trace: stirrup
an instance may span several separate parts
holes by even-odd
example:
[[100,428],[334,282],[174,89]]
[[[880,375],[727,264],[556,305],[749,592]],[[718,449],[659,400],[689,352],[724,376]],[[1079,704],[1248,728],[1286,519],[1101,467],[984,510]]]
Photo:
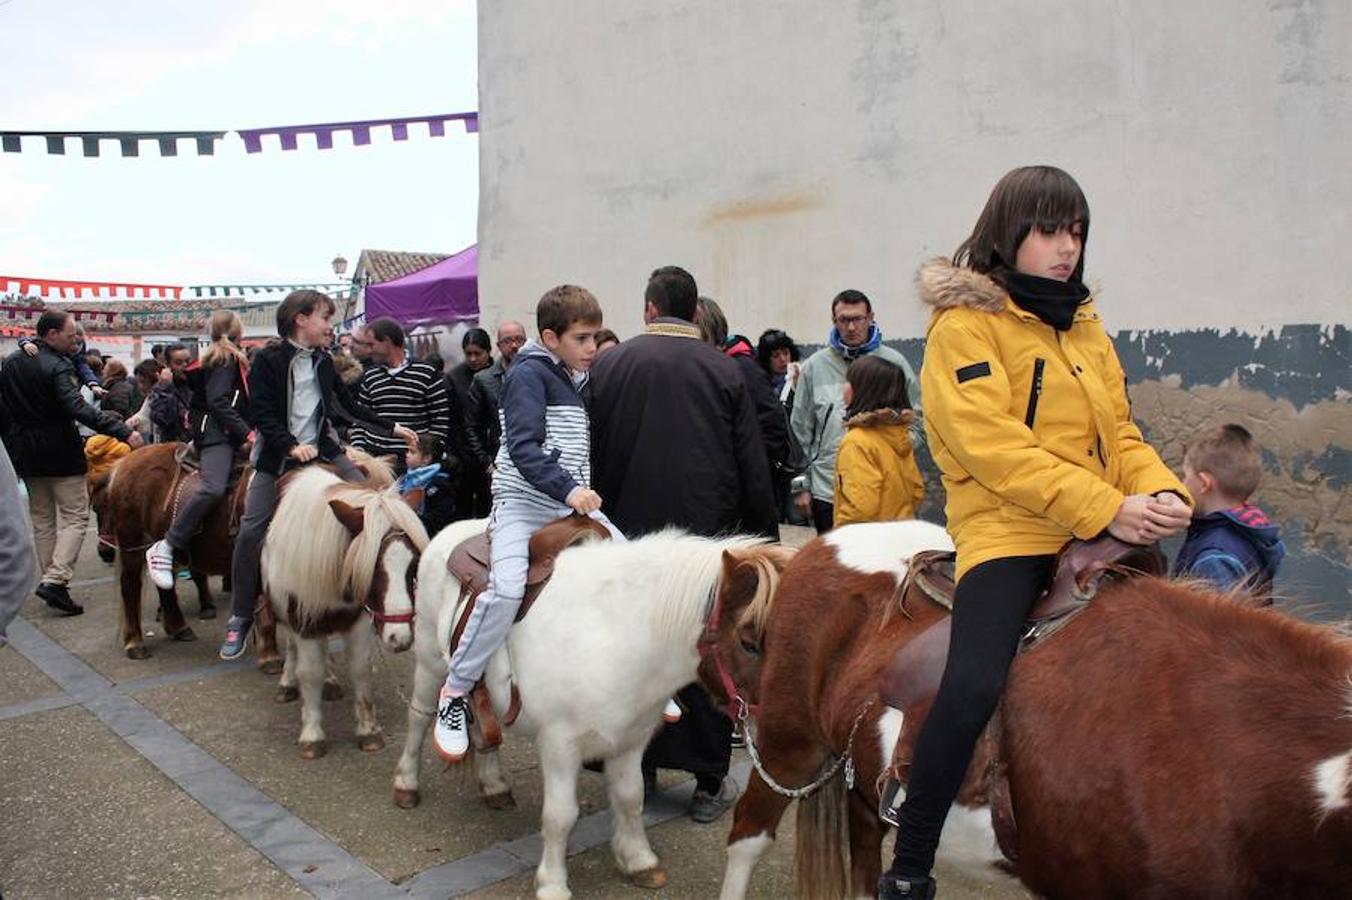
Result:
[[906,798],[900,782],[895,776],[887,775],[880,791],[878,815],[883,822],[894,828],[899,827],[899,809]]

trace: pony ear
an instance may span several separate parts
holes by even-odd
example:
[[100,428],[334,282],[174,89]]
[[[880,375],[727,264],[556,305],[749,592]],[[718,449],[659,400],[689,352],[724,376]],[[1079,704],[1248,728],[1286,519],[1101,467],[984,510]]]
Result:
[[719,590],[724,591],[724,603],[725,615],[739,614],[755,596],[759,581],[756,566],[748,565],[744,558],[731,551],[724,550],[723,555],[723,573]]
[[354,537],[360,534],[364,526],[364,512],[362,508],[353,506],[340,499],[334,498],[329,501],[329,505],[334,514]]

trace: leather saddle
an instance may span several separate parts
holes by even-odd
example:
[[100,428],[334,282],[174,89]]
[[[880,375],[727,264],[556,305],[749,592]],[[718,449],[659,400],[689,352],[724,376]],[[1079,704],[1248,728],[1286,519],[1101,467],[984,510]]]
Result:
[[[1167,572],[1167,561],[1157,545],[1142,546],[1125,543],[1105,533],[1090,541],[1071,541],[1059,554],[1052,584],[1033,607],[1017,652],[1028,653],[1086,609],[1106,579],[1121,579],[1143,575],[1160,576]],[[890,788],[882,793],[880,816],[895,824],[897,784],[905,779],[916,738],[934,700],[946,663],[951,634],[951,615],[943,617],[898,650],[883,672],[879,692],[884,703],[903,712],[904,722],[888,771]],[[965,782],[964,791],[979,790],[990,803],[997,838],[1004,856],[1015,861],[1016,834],[1008,787],[998,752],[999,711],[979,743],[968,777],[970,783],[975,773],[990,780],[973,789]],[[899,591],[901,612],[909,616],[916,605],[930,599],[951,611],[954,591],[954,554],[947,551],[925,551],[913,557]]]
[[[174,452],[174,476],[165,498],[165,508],[176,518],[183,499],[189,495],[200,479],[200,460],[195,447],[191,442],[180,443]],[[247,458],[237,455],[228,479],[224,502],[229,510],[228,536],[232,540],[236,537],[242,515],[244,497],[247,491]]]
[[[515,618],[518,623],[524,618],[552,576],[558,555],[571,546],[590,540],[608,540],[611,534],[601,523],[591,518],[574,514],[549,523],[533,535],[528,546],[529,560],[525,595]],[[461,610],[450,637],[449,654],[455,652],[479,596],[487,587],[491,562],[491,540],[486,532],[464,540],[453,549],[447,563],[448,572],[461,584],[460,603]],[[471,704],[482,741],[476,741],[476,749],[484,750],[500,745],[502,724],[511,725],[519,714],[521,697],[513,684],[509,708],[501,724],[497,720],[486,686],[481,679],[471,694]]]

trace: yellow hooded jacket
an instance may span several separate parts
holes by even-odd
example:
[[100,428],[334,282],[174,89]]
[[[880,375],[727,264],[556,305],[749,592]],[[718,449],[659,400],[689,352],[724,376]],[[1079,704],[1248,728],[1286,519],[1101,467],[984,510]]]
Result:
[[110,469],[122,458],[132,452],[130,445],[107,435],[97,434],[90,437],[85,443],[84,449],[87,463],[86,481],[91,485],[101,475]]
[[1091,300],[1080,307],[1069,330],[1061,333],[1013,303],[1004,290],[987,276],[940,259],[923,265],[916,278],[921,298],[935,309],[929,327],[921,380],[928,440],[947,492],[948,527],[957,547],[957,577],[979,564],[1002,557],[1054,554],[1072,538],[1089,539],[1101,533],[1115,516],[1125,495],[1171,491],[1192,502],[1183,486],[1144,439],[1131,418],[1123,370]]
[[859,522],[888,521],[914,518],[916,508],[925,496],[923,480],[915,459],[908,429],[915,415],[908,410],[881,409],[851,417],[845,422],[846,434],[838,450],[834,499],[834,527]]

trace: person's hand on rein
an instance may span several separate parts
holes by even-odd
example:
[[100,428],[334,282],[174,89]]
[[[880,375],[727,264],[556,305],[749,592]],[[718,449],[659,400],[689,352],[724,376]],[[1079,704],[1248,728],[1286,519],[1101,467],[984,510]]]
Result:
[[1142,529],[1142,534],[1148,541],[1158,541],[1186,528],[1190,523],[1193,511],[1179,496],[1171,492],[1163,492],[1150,498],[1145,510],[1145,523]]
[[598,493],[590,489],[579,486],[573,489],[567,497],[567,505],[580,515],[587,515],[601,508],[602,499]]

